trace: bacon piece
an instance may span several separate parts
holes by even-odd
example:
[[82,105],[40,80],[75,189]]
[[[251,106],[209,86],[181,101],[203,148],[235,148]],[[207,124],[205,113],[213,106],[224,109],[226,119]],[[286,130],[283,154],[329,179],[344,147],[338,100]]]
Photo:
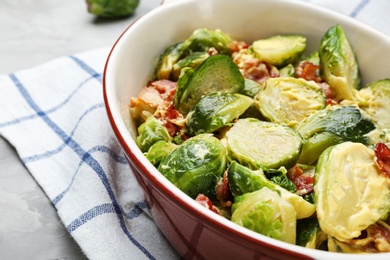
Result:
[[195,201],[197,202],[208,209],[209,209],[214,212],[220,215],[221,215],[221,213],[218,208],[217,208],[213,205],[211,200],[206,196],[204,194],[200,194],[196,197]]
[[349,240],[345,243],[357,248],[358,248],[364,252],[373,253],[386,252],[390,252],[390,231],[389,226],[381,221],[376,224],[370,225],[367,229],[363,231],[361,236],[357,238]]
[[298,66],[295,70],[296,77],[298,78],[302,78],[309,81],[314,81],[318,83],[322,82],[324,80],[318,75],[318,71],[320,68],[320,66],[314,64],[308,61],[301,61]]
[[295,165],[295,166],[288,170],[287,175],[290,180],[293,181],[297,188],[297,193],[302,196],[302,195],[306,195],[312,193],[314,188],[314,175],[310,174],[303,174],[303,172],[301,168],[297,165]]
[[233,196],[231,192],[229,187],[229,183],[227,175],[227,171],[225,171],[223,175],[223,178],[217,183],[216,188],[216,196],[217,198],[220,202],[223,207],[231,207],[233,200]]
[[374,159],[380,170],[382,174],[383,174],[387,177],[390,177],[390,150],[388,146],[387,148],[387,145],[381,142],[377,144],[375,148],[375,157]]

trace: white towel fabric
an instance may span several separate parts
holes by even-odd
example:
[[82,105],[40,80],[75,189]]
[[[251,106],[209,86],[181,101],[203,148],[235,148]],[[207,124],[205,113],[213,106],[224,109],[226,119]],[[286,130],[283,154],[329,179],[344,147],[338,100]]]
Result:
[[[15,147],[22,161],[53,203],[68,232],[73,236],[89,259],[176,259],[180,258],[157,228],[150,216],[144,199],[128,165],[114,136],[106,116],[102,95],[101,78],[109,47],[59,58],[33,68],[6,75],[0,75],[0,134]],[[352,0],[348,1],[332,0],[302,0],[332,9],[360,20],[390,35],[390,16],[386,15],[390,8],[390,0]]]

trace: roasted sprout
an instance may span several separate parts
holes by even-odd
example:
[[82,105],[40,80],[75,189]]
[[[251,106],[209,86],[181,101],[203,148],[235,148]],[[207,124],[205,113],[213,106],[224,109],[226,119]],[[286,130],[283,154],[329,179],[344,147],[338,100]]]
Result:
[[140,0],[86,0],[87,6],[88,8],[88,12],[101,17],[108,18],[119,18],[123,17],[130,16],[134,13],[139,5]]
[[376,128],[371,119],[363,115],[359,109],[353,106],[338,106],[336,107],[329,107],[328,109],[320,110],[302,122],[297,128],[297,130],[305,140],[299,162],[305,164],[312,164],[326,148],[332,145],[347,141],[359,142],[365,144],[368,142],[367,134]]
[[326,105],[326,101],[324,92],[315,82],[289,77],[282,78],[271,78],[266,81],[264,89],[257,94],[255,98],[255,104],[265,118],[272,122],[285,124],[294,128],[299,122],[318,111],[324,109]]
[[386,218],[390,208],[390,179],[384,175],[380,173],[374,161],[374,151],[359,143],[345,142],[340,144],[330,147],[322,153],[316,166],[314,192],[315,196],[316,208],[317,217],[321,228],[324,232],[342,242],[355,238],[360,236],[362,231],[379,220]]
[[372,83],[363,88],[359,92],[359,107],[366,112],[379,128],[384,129],[390,129],[390,79],[383,79]]
[[194,52],[185,57],[174,64],[172,70],[172,75],[171,75],[173,80],[177,81],[180,76],[181,72],[182,69],[188,67],[195,69],[197,67],[207,58],[210,56],[208,52]]
[[251,118],[239,119],[230,130],[226,133],[228,150],[232,157],[233,158],[242,164],[248,166],[253,169],[264,167],[272,169],[277,169],[283,166],[286,168],[292,167],[297,161],[301,152],[301,148],[303,143],[301,136],[293,129],[284,125],[261,121]]
[[335,25],[329,29],[321,39],[319,51],[320,63],[320,70],[324,80],[336,91],[336,96],[339,100],[348,99],[354,99],[354,90],[359,89],[361,80],[360,75],[358,62],[353,49],[344,31],[340,25]]
[[199,194],[203,194],[209,197],[215,196],[215,186],[220,178],[226,166],[226,152],[219,139],[215,138],[210,134],[201,134],[189,139],[179,146],[166,156],[164,158],[157,169],[171,182],[185,193],[194,199]]
[[190,136],[203,133],[211,133],[226,125],[232,125],[232,121],[236,119],[248,109],[253,102],[251,98],[240,94],[220,93],[211,93],[213,94],[208,94],[202,97],[198,103],[192,108],[187,117],[187,129]]
[[269,189],[278,193],[282,198],[290,203],[294,206],[296,213],[296,218],[299,219],[310,217],[315,211],[315,206],[305,200],[300,196],[289,191],[277,184],[273,182],[266,178],[264,171],[260,169],[256,171],[251,170],[248,168],[241,165],[234,161],[233,161],[228,169],[228,174],[229,186],[231,191],[235,197],[237,197],[246,193],[250,193],[261,189],[265,187]]
[[279,67],[283,67],[291,63],[294,63],[298,61],[303,53],[306,47],[306,37],[299,35],[277,35],[265,39],[261,39],[254,42],[251,47],[256,56],[260,60],[272,65]]
[[158,141],[151,146],[148,151],[145,155],[146,157],[153,165],[158,166],[164,157],[177,147],[178,146],[174,144],[169,142],[163,141]]
[[170,136],[166,128],[163,126],[161,121],[157,119],[153,116],[150,116],[144,123],[139,126],[138,131],[138,135],[136,139],[136,143],[139,148],[140,148],[142,152],[147,152],[151,146],[155,143],[159,141],[164,141],[169,142],[170,140]]
[[174,100],[175,106],[182,114],[186,115],[196,103],[200,100],[203,95],[216,92],[223,93],[239,93],[244,87],[244,79],[236,65],[229,56],[223,55],[213,55],[209,57],[202,63],[198,66],[185,82],[183,82],[179,79],[178,85]]
[[296,244],[305,247],[315,249],[320,248],[321,246],[328,238],[327,234],[322,231],[319,225],[317,218],[313,217],[314,218],[308,218],[302,219],[297,221],[297,233]]
[[291,204],[280,197],[278,193],[265,187],[257,191],[236,197],[235,202],[232,207],[232,216],[231,220],[236,223],[247,228],[275,239],[277,239],[288,243],[295,244],[296,236],[296,224],[295,209]]

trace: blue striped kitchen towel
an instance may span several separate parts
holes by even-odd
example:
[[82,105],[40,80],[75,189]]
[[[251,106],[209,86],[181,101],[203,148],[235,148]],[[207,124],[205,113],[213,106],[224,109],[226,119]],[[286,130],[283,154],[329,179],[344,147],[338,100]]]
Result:
[[80,246],[89,259],[178,259],[177,255],[159,231],[150,216],[142,194],[109,125],[103,101],[102,90],[102,74],[109,47],[74,55],[63,57],[33,68],[6,75],[0,76],[0,132],[16,149],[22,161],[45,192],[56,208],[61,219],[66,228]]
[[[143,197],[131,171],[111,130],[105,111],[102,94],[102,73],[109,48],[103,48],[60,58],[33,68],[16,72],[8,75],[0,75],[0,134],[15,147],[22,161],[57,209],[59,216],[69,232],[80,246],[89,259],[178,259],[178,256],[156,227],[150,216]],[[341,12],[364,22],[390,35],[390,17],[386,14],[390,9],[390,0],[352,0],[348,1],[332,0],[302,0]]]

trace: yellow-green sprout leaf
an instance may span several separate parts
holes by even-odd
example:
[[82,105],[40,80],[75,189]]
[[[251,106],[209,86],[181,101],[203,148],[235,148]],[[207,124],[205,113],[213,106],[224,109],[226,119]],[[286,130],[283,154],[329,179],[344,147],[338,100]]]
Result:
[[343,29],[339,24],[334,26],[330,27],[321,40],[319,51],[321,73],[325,81],[335,90],[337,98],[341,100],[346,99],[354,99],[354,90],[360,88],[360,81],[361,81],[358,62],[353,49]]
[[261,166],[272,169],[277,169],[283,166],[287,169],[295,165],[301,152],[303,141],[298,132],[287,126],[274,123],[261,121],[251,118],[247,118],[243,119],[239,119],[226,134],[229,154],[240,163],[253,169],[259,169]]
[[255,98],[255,104],[263,115],[264,117],[273,122],[286,124],[294,128],[300,122],[316,112],[325,108],[326,104],[326,99],[323,90],[313,81],[307,81],[303,79],[288,77],[282,78],[271,78],[267,80],[264,89],[257,94]]
[[340,144],[330,147],[321,154],[316,168],[314,190],[317,215],[321,229],[326,233],[342,242],[360,236],[362,231],[372,224],[385,217],[390,209],[390,179],[381,174],[374,161],[374,151],[359,143],[345,142]]
[[247,193],[236,198],[231,210],[233,212],[231,220],[236,223],[247,228],[259,233],[288,243],[295,244],[296,234],[296,224],[295,209],[291,204],[280,197],[278,193],[265,187],[257,191],[251,193]]
[[254,42],[250,48],[256,55],[259,60],[278,67],[283,67],[291,63],[297,62],[300,58],[306,47],[306,37],[299,35],[277,35],[265,39],[261,39]]

